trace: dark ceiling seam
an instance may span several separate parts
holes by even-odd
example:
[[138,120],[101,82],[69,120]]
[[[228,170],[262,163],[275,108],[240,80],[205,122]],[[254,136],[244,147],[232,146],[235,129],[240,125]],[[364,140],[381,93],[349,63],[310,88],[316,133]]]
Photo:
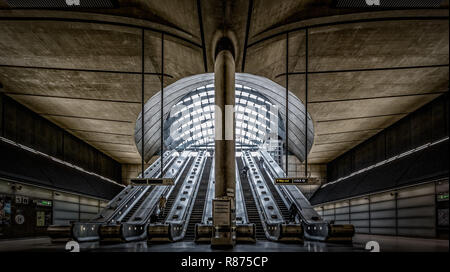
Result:
[[385,129],[386,128],[375,128],[373,129],[356,130],[350,131],[335,132],[331,133],[318,134],[315,136],[324,136],[328,135],[343,134],[347,133],[364,132],[377,131]]
[[[156,22],[144,18],[135,17],[118,14],[113,14],[95,11],[86,10],[82,9],[76,10],[71,9],[67,10],[63,10],[59,8],[42,8],[34,9],[34,8],[31,10],[36,11],[58,11],[73,12],[77,12],[88,13],[94,15],[109,16],[127,19],[138,20],[145,21],[150,23],[154,23]],[[157,22],[155,23],[163,26],[172,28],[176,30],[184,33],[191,36],[193,34],[179,27],[168,22],[164,22],[168,24],[165,25]],[[0,8],[0,11],[23,10],[30,10],[30,8],[23,8],[17,7],[15,8]]]
[[136,154],[136,152],[124,151],[112,149],[108,149],[100,148],[98,149],[105,152],[112,152],[123,153],[132,154]]
[[[308,74],[319,74],[338,73],[362,72],[376,71],[397,70],[415,69],[436,68],[443,67],[447,67],[450,65],[448,64],[436,64],[434,65],[427,65],[415,66],[393,67],[369,68],[353,69],[334,70],[314,71],[308,71]],[[291,72],[287,74],[290,75],[303,75],[306,73],[304,72]],[[281,77],[286,75],[286,73],[281,73],[283,74],[276,75],[275,78]]]
[[0,17],[0,21],[43,21],[66,22],[81,23],[102,24],[118,26],[134,28],[147,30],[159,33],[163,33],[181,40],[191,44],[197,47],[201,48],[201,45],[187,39],[168,32],[149,27],[139,26],[131,24],[105,21],[100,20],[96,20],[65,18],[59,18],[51,17],[53,18],[43,17]]
[[317,24],[307,26],[299,27],[293,29],[282,31],[278,33],[268,36],[252,43],[247,46],[251,47],[257,44],[281,35],[284,35],[289,32],[293,32],[303,30],[307,28],[313,28],[331,26],[358,23],[372,22],[391,21],[403,21],[426,20],[449,20],[449,16],[416,16],[412,17],[397,17],[377,18],[361,19],[336,22]]
[[366,140],[364,139],[358,139],[356,140],[341,141],[335,142],[331,142],[317,143],[313,144],[316,146],[324,145],[335,144],[346,143],[357,142]]
[[367,119],[372,118],[385,117],[401,115],[406,115],[410,113],[392,113],[394,114],[377,115],[369,116],[357,117],[353,117],[340,119],[324,120],[320,120],[316,121],[317,123],[332,122],[343,121],[359,119]]
[[129,146],[133,146],[133,144],[129,144],[119,143],[113,142],[101,141],[86,139],[84,138],[83,140],[87,142],[97,143],[104,144],[119,145]]
[[45,113],[37,113],[37,114],[45,116],[58,117],[67,118],[80,119],[84,119],[100,121],[114,122],[127,123],[135,123],[131,121],[119,120],[108,119],[98,118],[87,117],[77,116],[73,116],[57,114]]
[[[104,70],[85,69],[69,68],[46,67],[32,66],[9,65],[5,64],[0,64],[0,67],[9,68],[13,68],[32,69],[53,70],[61,71],[65,71],[86,72],[103,73],[124,74],[130,74],[141,75],[141,72],[122,71]],[[161,73],[152,73],[148,72],[143,74],[148,75],[162,76],[161,75]],[[168,77],[173,78],[173,76],[168,74],[163,75]]]
[[316,153],[331,152],[342,152],[346,151],[346,149],[343,149],[339,150],[330,150],[316,151],[312,151],[309,153],[313,154],[311,153]]
[[133,135],[125,134],[113,133],[107,132],[95,131],[85,130],[69,128],[65,128],[63,129],[73,131],[86,132],[91,133],[108,134],[112,135],[127,136],[135,136]]
[[79,97],[81,98],[72,97],[56,96],[37,94],[22,93],[12,92],[1,92],[8,95],[19,96],[33,96],[38,97],[53,98],[62,99],[81,100],[93,101],[102,102],[121,103],[130,104],[140,104],[140,102],[131,101],[115,100],[98,99],[92,98],[85,98]]
[[203,58],[205,73],[209,72],[208,71],[207,60],[206,47],[204,34],[203,21],[201,7],[201,0],[197,0],[197,7],[198,17],[200,29],[201,38],[202,46],[202,50]]
[[372,97],[353,98],[347,99],[327,100],[319,101],[309,101],[308,103],[312,104],[325,103],[329,103],[344,102],[353,101],[368,100],[381,99],[396,98],[405,97],[420,96],[435,95],[439,94],[448,93],[448,91],[439,91],[439,92],[419,93],[411,94],[386,96]]
[[249,6],[248,10],[246,27],[245,38],[244,43],[242,65],[241,72],[243,73],[245,69],[245,65],[247,50],[248,41],[250,28],[251,21],[251,17],[253,10],[253,0],[250,0],[249,2]]

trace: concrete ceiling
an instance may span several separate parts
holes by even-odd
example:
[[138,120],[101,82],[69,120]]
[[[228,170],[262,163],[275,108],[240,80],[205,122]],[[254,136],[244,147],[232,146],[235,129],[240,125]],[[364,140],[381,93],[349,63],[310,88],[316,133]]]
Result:
[[141,28],[145,27],[145,101],[160,90],[161,66],[161,38],[164,31],[164,86],[187,76],[213,71],[213,45],[221,28],[233,31],[236,44],[236,71],[260,75],[286,86],[286,32],[289,32],[289,89],[305,102],[306,30],[308,26],[308,110],[315,122],[315,141],[309,157],[310,163],[326,163],[448,90],[449,80],[449,57],[448,0],[443,9],[427,10],[396,10],[371,12],[367,10],[333,9],[331,0],[275,1],[264,0],[238,1],[167,0],[163,1],[119,0],[120,9],[90,10],[35,10],[9,9],[4,1],[0,0],[0,83],[4,86],[1,91],[67,130],[122,163],[140,163],[140,157],[134,142],[134,126],[141,108]]

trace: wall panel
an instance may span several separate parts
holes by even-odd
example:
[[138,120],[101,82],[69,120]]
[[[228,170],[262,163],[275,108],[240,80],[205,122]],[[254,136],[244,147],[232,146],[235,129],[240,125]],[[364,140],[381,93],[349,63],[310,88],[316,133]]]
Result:
[[[353,224],[357,233],[375,234],[384,235],[395,235],[419,237],[437,237],[437,212],[436,199],[439,194],[448,194],[448,178],[422,184],[381,193],[345,200],[315,206],[316,210],[323,214],[323,219],[327,221],[335,221],[336,224],[347,223]],[[448,214],[448,199],[446,208]]]
[[340,178],[389,158],[391,158],[399,154],[413,149],[422,145],[448,137],[448,109],[449,99],[448,94],[444,94],[429,103],[421,108],[403,118],[392,125],[346,152],[327,164],[327,172],[328,182],[334,181]]

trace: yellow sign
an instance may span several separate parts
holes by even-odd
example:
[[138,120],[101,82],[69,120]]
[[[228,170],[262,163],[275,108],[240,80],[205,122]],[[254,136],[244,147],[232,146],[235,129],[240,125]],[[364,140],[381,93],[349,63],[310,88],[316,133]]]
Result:
[[174,185],[174,180],[170,178],[134,178],[136,179],[131,179],[131,185],[145,186],[156,185],[166,185],[164,186],[170,185]]
[[300,177],[295,177],[293,178],[275,178],[275,184],[282,185],[288,185],[303,184],[308,183],[308,178]]
[[275,181],[276,184],[291,184],[292,182],[292,180],[288,178],[276,178]]

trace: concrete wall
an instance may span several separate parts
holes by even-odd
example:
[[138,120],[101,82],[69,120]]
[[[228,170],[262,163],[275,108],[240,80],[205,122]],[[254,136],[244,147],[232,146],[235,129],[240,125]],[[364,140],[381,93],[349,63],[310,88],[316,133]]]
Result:
[[71,134],[23,106],[9,97],[0,93],[0,126],[1,136],[54,157],[68,162],[87,170],[98,174],[116,181],[120,183],[121,179],[121,166],[118,162]]
[[[129,183],[130,185],[130,181],[132,178],[136,178],[141,172],[141,165],[139,164],[122,164],[122,184],[128,185]],[[148,168],[151,165],[149,164],[145,164],[144,169]]]
[[318,205],[314,207],[324,219],[328,221],[333,221],[337,224],[354,224],[357,233],[406,236],[429,237],[448,235],[448,200],[446,205],[441,205],[444,201],[440,201],[440,195],[448,195],[449,180],[447,179],[437,181],[405,188],[348,199],[335,202]]
[[449,109],[449,98],[448,94],[444,94],[418,110],[408,115],[404,118],[352,149],[327,164],[327,171],[328,181],[333,181],[339,178],[379,162],[427,143],[439,140],[449,135],[448,131]]
[[[300,185],[298,186],[304,195],[309,199],[320,186],[327,181],[327,168],[326,164],[308,164],[308,172],[311,177],[315,178],[315,181],[307,185]],[[289,170],[288,176],[293,177],[303,177],[305,173],[305,166],[297,157],[293,155],[289,155],[288,161],[289,165],[288,171]],[[283,164],[285,164],[285,156],[283,156]],[[282,169],[285,169],[284,165]]]

